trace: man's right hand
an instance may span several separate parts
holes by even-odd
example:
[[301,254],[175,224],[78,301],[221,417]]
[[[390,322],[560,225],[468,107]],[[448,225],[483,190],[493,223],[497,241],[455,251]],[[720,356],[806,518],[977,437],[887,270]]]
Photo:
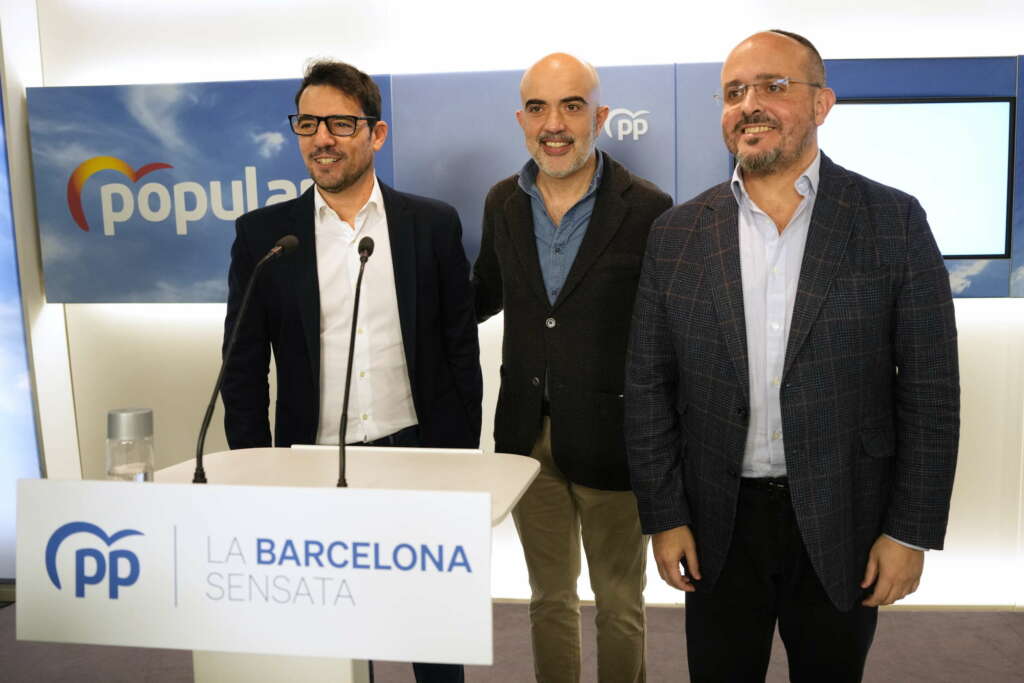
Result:
[[[657,533],[652,536],[653,553],[658,567],[659,574],[664,581],[671,586],[682,591],[691,592],[696,590],[691,579],[701,580],[695,540],[688,526],[686,525]],[[685,558],[689,576],[684,576],[681,571],[681,562]]]

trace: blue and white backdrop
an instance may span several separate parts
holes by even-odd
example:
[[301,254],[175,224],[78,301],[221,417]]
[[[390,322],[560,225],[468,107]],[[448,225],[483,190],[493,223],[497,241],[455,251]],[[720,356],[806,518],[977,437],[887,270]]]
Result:
[[[51,302],[223,302],[226,297],[226,275],[234,218],[247,210],[295,197],[309,182],[287,122],[298,79],[192,84],[33,88],[28,94],[37,208],[47,299]],[[515,118],[520,72],[501,72],[376,76],[384,97],[383,117],[391,123],[391,139],[376,159],[379,176],[399,189],[442,199],[458,208],[464,227],[464,243],[471,262],[478,252],[483,199],[490,185],[518,170],[527,157]],[[721,140],[718,108],[710,96],[718,87],[719,64],[681,64],[601,68],[603,100],[612,110],[597,145],[682,201],[729,176],[730,162]],[[841,60],[829,63],[830,83],[842,97],[1016,96],[1024,87],[1021,57],[991,59]],[[1018,107],[1017,123],[1012,251],[1009,258],[947,260],[956,296],[1024,296],[1024,115]]]

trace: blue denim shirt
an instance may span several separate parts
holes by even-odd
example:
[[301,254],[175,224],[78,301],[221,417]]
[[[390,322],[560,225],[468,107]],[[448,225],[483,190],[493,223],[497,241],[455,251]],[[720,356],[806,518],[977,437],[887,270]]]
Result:
[[521,169],[518,180],[520,188],[530,196],[536,245],[545,288],[550,304],[554,304],[566,280],[584,237],[596,202],[596,191],[600,183],[603,171],[603,156],[596,152],[597,164],[590,186],[584,196],[564,214],[559,225],[555,225],[548,213],[536,183],[538,165],[531,159]]

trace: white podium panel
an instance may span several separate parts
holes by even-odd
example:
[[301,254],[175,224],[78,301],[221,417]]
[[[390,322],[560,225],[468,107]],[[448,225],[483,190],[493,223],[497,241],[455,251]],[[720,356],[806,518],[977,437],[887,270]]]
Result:
[[312,488],[22,480],[18,483],[17,632],[18,639],[285,655],[433,662],[491,663],[490,540],[492,509],[489,493]]

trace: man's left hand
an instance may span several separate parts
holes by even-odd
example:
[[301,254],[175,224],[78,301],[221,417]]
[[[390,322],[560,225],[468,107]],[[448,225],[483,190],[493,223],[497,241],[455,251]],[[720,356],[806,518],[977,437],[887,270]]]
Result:
[[876,541],[870,550],[866,569],[861,588],[869,588],[874,582],[875,586],[871,595],[861,604],[870,607],[892,604],[917,590],[923,570],[925,552],[907,547],[882,534]]

